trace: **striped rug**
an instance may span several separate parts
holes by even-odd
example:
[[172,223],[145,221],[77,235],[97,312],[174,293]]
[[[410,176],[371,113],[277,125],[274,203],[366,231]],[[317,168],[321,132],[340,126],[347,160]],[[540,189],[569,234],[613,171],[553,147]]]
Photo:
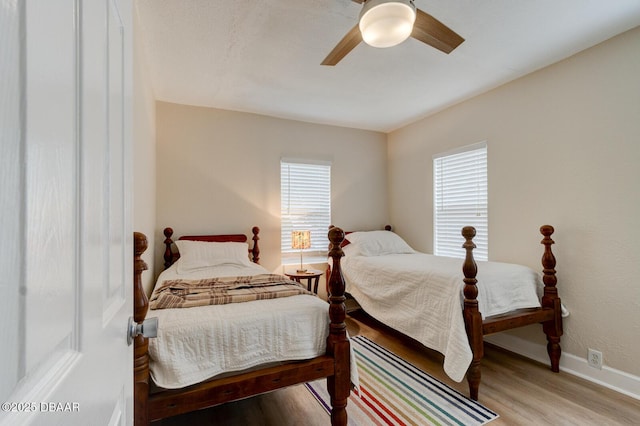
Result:
[[[347,406],[349,425],[357,426],[384,425],[455,425],[463,426],[483,425],[498,417],[496,413],[472,400],[363,336],[355,336],[350,339],[356,355],[359,378],[359,392],[352,391]],[[329,413],[329,397],[326,387],[326,380],[322,379],[305,385],[325,409]]]

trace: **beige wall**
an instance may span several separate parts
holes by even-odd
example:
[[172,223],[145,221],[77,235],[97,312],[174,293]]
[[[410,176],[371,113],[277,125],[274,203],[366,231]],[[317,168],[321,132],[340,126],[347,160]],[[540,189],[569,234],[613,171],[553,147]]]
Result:
[[[268,270],[278,270],[280,266],[280,157],[332,161],[332,221],[343,228],[378,229],[388,222],[386,155],[386,135],[376,132],[298,122],[252,114],[157,102],[157,181],[158,189],[156,238],[160,238],[162,229],[167,226],[174,228],[177,236],[190,233],[249,233],[252,225],[261,227],[261,262]],[[157,265],[161,265],[161,247],[156,247]]]
[[[137,14],[135,14],[134,37],[134,84],[133,105],[134,173],[134,230],[145,233],[148,239],[149,247],[143,257],[152,272],[154,268],[154,262],[153,249],[155,241],[156,180],[155,171],[156,160],[155,147],[155,100],[151,86],[147,76],[145,57],[139,33],[141,27],[137,21]],[[149,293],[154,283],[153,272],[142,274],[143,284]]]
[[[541,252],[539,226],[548,223],[556,227],[555,244],[560,296],[572,314],[564,322],[563,351],[585,359],[588,347],[601,350],[605,365],[639,376],[640,332],[640,260],[638,244],[640,240],[640,166],[640,28],[624,34],[563,61],[392,133],[389,137],[389,159],[390,215],[397,231],[418,248],[430,252],[432,248],[432,155],[452,148],[486,140],[488,145],[489,211],[489,242],[490,260],[522,262],[538,269]],[[542,332],[531,328],[517,336],[543,343]]]

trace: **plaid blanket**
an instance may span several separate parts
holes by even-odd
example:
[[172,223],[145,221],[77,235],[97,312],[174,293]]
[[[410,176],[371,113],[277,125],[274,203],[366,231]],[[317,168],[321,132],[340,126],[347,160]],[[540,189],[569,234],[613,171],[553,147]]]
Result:
[[150,300],[150,309],[185,308],[190,307],[243,302],[258,300],[263,300],[305,294],[316,295],[305,289],[303,285],[297,282],[276,274],[260,274],[251,276],[225,277],[196,280],[167,280],[154,290]]

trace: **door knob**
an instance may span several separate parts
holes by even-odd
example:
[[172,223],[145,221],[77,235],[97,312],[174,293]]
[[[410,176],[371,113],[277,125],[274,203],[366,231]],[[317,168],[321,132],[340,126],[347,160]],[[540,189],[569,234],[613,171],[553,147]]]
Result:
[[142,323],[136,323],[131,316],[128,323],[127,340],[128,345],[131,345],[133,341],[138,335],[142,335],[148,338],[153,338],[157,337],[158,323],[158,317],[149,318],[145,319]]

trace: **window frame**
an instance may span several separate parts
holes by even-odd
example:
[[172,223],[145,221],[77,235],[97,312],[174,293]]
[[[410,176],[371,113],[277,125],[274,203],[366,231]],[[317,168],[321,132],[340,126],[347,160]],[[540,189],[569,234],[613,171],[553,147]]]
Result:
[[[328,161],[291,158],[280,158],[280,198],[281,216],[280,220],[281,230],[281,248],[282,264],[294,264],[300,261],[300,249],[291,249],[291,230],[311,230],[311,248],[302,250],[305,264],[326,262],[328,250],[328,241],[327,236],[328,228],[331,223],[331,183],[332,163]],[[291,171],[300,174],[305,168],[314,169],[321,181],[307,180],[311,175],[305,173],[306,182],[298,181],[294,189],[291,184]],[[311,193],[315,194],[306,201],[315,204],[308,213],[298,212],[292,212],[292,210],[300,209],[300,205],[296,206],[292,203],[295,196],[300,197]],[[288,174],[285,179],[285,166]],[[319,209],[325,209],[321,213]]]
[[[484,141],[434,155],[433,163],[433,253],[437,255],[464,258],[465,252],[462,246],[464,240],[460,233],[463,226],[474,226],[476,230],[474,256],[475,260],[488,260],[489,251],[488,236],[488,143]],[[451,190],[458,193],[460,197],[452,196]],[[457,209],[457,213],[451,212],[452,207]],[[445,209],[450,211],[449,215],[444,214]],[[471,168],[466,167],[474,163]]]

